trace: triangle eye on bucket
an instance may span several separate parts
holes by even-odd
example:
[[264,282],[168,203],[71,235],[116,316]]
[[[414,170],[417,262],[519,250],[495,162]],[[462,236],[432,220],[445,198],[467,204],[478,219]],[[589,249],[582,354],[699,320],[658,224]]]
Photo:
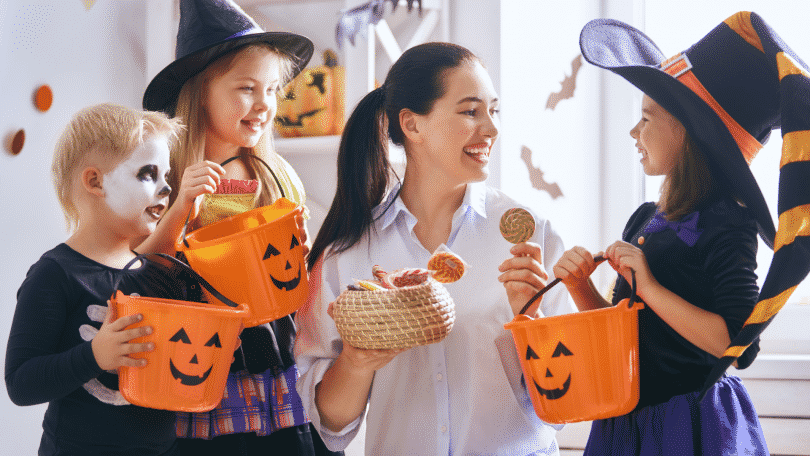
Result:
[[561,356],[573,356],[573,354],[562,342],[558,342],[558,344],[554,351],[552,355],[552,359],[553,358]]

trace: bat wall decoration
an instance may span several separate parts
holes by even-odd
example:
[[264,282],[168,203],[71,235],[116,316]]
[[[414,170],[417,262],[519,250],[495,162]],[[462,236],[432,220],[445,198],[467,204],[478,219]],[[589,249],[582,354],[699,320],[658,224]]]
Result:
[[553,199],[563,196],[560,188],[557,183],[547,183],[544,178],[544,173],[540,168],[534,167],[532,160],[532,152],[527,146],[522,146],[521,151],[521,158],[524,162],[529,173],[529,177],[532,184],[532,187],[538,190],[547,192]]
[[550,94],[547,100],[546,109],[554,110],[558,103],[562,100],[573,97],[576,86],[576,80],[579,70],[582,65],[582,55],[577,55],[571,63],[572,71],[570,76],[566,76],[561,83],[561,90]]
[[[369,24],[377,24],[383,17],[385,3],[389,1],[392,3],[392,12],[396,10],[399,0],[372,0],[368,2],[351,9],[341,11],[341,17],[338,22],[336,28],[336,40],[338,48],[341,48],[344,38],[348,38],[351,44],[355,45],[355,36],[359,33],[364,33]],[[420,17],[422,12],[422,0],[407,0],[408,13],[412,10],[414,3],[417,4]]]
[[297,121],[292,119],[288,116],[278,116],[274,119],[278,125],[284,127],[299,127],[303,126],[303,120],[308,117],[314,116],[324,110],[324,108],[318,108],[299,114]]

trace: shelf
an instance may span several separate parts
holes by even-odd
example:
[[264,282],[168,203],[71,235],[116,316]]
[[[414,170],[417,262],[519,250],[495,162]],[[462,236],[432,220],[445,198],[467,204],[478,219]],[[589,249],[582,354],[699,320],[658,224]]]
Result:
[[319,136],[307,137],[285,138],[277,137],[273,139],[276,152],[283,156],[300,155],[331,154],[337,155],[341,136],[335,135],[330,136]]

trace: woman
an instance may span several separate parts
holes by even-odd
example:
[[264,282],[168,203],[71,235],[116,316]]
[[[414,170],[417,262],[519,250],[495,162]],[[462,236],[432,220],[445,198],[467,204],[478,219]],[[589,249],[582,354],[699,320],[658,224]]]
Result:
[[[490,153],[498,134],[498,98],[488,74],[477,57],[463,47],[447,43],[428,43],[407,50],[392,66],[384,84],[362,99],[347,122],[339,150],[337,194],[309,255],[311,272],[309,300],[295,317],[300,328],[294,354],[301,373],[297,387],[309,415],[330,450],[344,449],[356,434],[367,410],[366,454],[558,454],[554,429],[536,418],[523,383],[513,341],[503,327],[549,278],[546,271],[564,251],[561,240],[545,220],[534,214],[538,226],[531,240],[512,246],[500,235],[498,223],[502,213],[518,204],[499,191],[485,186]],[[446,247],[469,263],[468,271],[459,281],[446,285],[456,305],[456,319],[452,332],[442,342],[404,350],[362,350],[342,342],[327,309],[343,287],[356,278],[368,277],[375,263],[386,269],[426,266],[432,253]],[[395,183],[387,194],[391,170],[387,158],[388,140],[405,148],[407,162],[403,181]],[[573,311],[563,291],[555,290],[531,314],[552,315]]]

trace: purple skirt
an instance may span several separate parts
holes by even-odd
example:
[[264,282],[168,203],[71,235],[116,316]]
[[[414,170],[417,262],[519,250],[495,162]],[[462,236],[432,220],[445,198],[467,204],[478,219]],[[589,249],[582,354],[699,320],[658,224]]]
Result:
[[698,456],[769,455],[767,447],[757,415],[749,396],[739,377],[726,375],[709,390],[703,401],[698,401],[698,392],[675,396],[665,403],[646,407],[623,416],[594,421],[583,456],[674,456],[693,455]]

